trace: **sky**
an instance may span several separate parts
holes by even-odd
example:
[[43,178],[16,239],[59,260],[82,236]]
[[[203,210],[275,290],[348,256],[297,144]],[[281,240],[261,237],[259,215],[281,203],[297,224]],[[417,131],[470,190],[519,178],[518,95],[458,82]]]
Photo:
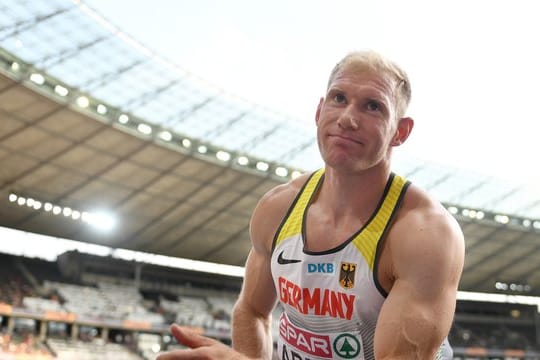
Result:
[[538,2],[521,0],[507,1],[496,0],[410,1],[390,0],[283,0],[265,1],[243,0],[151,0],[86,0],[85,3],[98,11],[119,28],[164,57],[207,80],[244,98],[293,116],[314,129],[314,112],[319,99],[324,93],[329,71],[337,61],[350,50],[373,49],[393,59],[407,71],[412,82],[413,98],[408,114],[415,119],[415,129],[401,151],[410,156],[534,186],[540,182],[540,167],[536,163],[538,138],[540,134],[538,107],[540,68]]

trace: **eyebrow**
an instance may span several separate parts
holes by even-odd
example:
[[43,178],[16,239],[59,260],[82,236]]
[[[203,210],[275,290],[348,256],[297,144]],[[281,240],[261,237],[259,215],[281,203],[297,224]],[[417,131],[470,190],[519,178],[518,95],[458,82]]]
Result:
[[[388,98],[389,98],[384,91],[370,87],[370,89],[364,91],[368,91],[367,95],[362,95],[365,97],[373,101],[376,101],[382,104],[387,108],[389,107],[388,102],[389,104]],[[327,94],[331,94],[333,92],[347,92],[347,91],[340,87],[335,85],[333,85],[329,88],[328,89]]]

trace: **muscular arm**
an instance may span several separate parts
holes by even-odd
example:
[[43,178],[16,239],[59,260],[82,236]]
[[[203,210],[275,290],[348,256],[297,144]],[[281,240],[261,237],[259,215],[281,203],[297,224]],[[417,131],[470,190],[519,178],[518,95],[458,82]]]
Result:
[[232,334],[233,348],[238,351],[252,358],[263,359],[271,359],[272,351],[271,322],[271,313],[275,305],[276,300],[276,296],[273,283],[270,272],[270,258],[269,254],[262,253],[254,248],[249,255],[246,265],[246,273],[242,291],[234,308],[233,313],[232,326],[233,330]]
[[379,316],[375,336],[375,353],[377,359],[434,359],[437,350],[449,332],[454,317],[457,288],[462,271],[464,254],[463,236],[456,222],[442,210],[432,208],[422,212],[411,212],[392,229],[392,238],[388,244],[395,280]]
[[250,235],[252,243],[252,248],[247,261],[242,291],[234,308],[232,326],[233,330],[232,337],[234,349],[252,358],[271,359],[273,346],[271,332],[271,314],[277,302],[277,297],[271,273],[270,265],[272,241],[279,225],[298,190],[298,186],[296,182],[279,186],[268,193],[262,198],[253,213],[250,225]]
[[272,356],[271,319],[271,314],[277,300],[270,268],[271,252],[273,237],[282,219],[296,194],[307,177],[303,176],[298,178],[289,184],[281,185],[268,192],[260,201],[253,213],[250,225],[250,234],[252,247],[246,263],[245,274],[242,290],[233,310],[232,333],[233,349],[216,340],[193,333],[186,329],[173,324],[170,331],[179,343],[186,345],[188,349],[176,350],[160,354],[156,359],[163,360],[197,359],[234,360],[270,360]]

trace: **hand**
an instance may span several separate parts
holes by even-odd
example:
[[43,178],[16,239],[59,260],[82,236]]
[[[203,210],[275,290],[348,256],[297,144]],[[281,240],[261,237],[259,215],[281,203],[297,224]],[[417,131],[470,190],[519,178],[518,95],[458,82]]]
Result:
[[178,342],[190,348],[162,353],[155,360],[173,360],[190,359],[209,360],[213,359],[220,360],[249,360],[249,359],[219,341],[192,332],[173,323],[169,329]]

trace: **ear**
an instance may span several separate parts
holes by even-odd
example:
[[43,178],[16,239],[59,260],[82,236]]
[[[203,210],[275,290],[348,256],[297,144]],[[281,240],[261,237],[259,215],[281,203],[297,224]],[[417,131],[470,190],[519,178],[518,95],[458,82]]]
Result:
[[396,132],[392,140],[391,145],[394,146],[399,146],[405,142],[409,136],[414,126],[414,120],[409,117],[404,117],[399,120]]
[[316,124],[317,126],[319,122],[320,114],[324,100],[324,97],[321,97],[319,103],[317,107],[315,119]]

